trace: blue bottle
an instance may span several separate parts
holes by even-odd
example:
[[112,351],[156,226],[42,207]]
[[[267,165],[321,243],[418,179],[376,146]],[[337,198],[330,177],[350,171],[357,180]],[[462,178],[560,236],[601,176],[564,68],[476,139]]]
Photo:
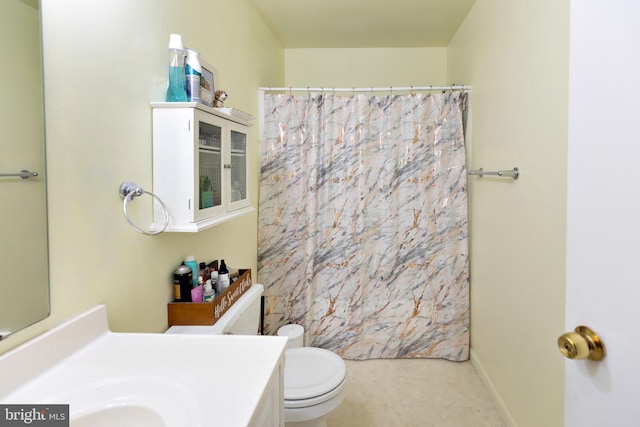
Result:
[[194,288],[198,285],[198,269],[199,267],[197,262],[194,256],[187,256],[184,262],[187,266],[191,268],[192,272],[192,284]]
[[187,102],[188,100],[185,85],[185,54],[181,35],[177,34],[170,34],[169,53],[169,60],[168,85],[165,100],[167,102]]

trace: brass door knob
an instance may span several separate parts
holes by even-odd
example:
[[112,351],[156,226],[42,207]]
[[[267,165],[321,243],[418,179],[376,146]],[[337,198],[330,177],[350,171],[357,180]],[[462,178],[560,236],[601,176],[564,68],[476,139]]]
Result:
[[605,355],[605,351],[604,346],[599,337],[593,330],[585,326],[577,326],[574,332],[569,332],[564,334],[559,337],[557,342],[560,352],[566,357],[570,359],[587,359],[597,361],[602,359]]

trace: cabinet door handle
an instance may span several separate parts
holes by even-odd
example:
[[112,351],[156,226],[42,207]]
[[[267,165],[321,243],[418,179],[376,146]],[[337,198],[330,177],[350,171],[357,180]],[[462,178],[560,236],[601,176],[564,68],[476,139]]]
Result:
[[231,169],[232,167],[232,165],[230,164],[224,164],[224,168],[227,169]]

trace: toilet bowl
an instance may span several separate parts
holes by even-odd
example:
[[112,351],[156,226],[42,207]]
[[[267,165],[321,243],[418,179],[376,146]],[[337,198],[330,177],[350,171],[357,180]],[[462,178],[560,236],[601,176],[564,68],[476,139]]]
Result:
[[330,351],[325,349],[303,346],[304,329],[301,325],[288,324],[278,328],[277,335],[288,337],[285,359],[284,380],[285,388],[284,392],[285,426],[290,427],[324,427],[329,414],[339,406],[343,400],[346,393],[346,366],[342,358]]
[[[288,337],[288,343],[285,352],[284,381],[285,427],[325,427],[327,418],[342,402],[346,394],[346,366],[342,358],[329,350],[311,347],[303,347],[304,329],[301,325],[286,325],[278,329],[278,335]],[[190,334],[220,334],[253,335],[257,334],[260,320],[260,301],[264,288],[261,284],[255,284],[239,298],[213,326],[172,326],[165,333]]]
[[332,352],[324,349],[308,347],[286,349],[285,356],[284,381],[285,385],[284,395],[285,425],[289,427],[325,427],[328,416],[342,403],[346,394],[346,367],[344,362],[339,356]]

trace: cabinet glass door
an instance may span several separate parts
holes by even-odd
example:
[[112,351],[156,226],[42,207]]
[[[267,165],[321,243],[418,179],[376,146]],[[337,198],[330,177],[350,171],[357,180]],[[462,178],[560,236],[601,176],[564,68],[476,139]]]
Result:
[[230,134],[230,161],[229,200],[229,209],[235,209],[249,205],[248,190],[248,172],[247,133],[237,129],[231,129]]
[[198,164],[198,171],[199,181],[197,199],[198,213],[218,207],[222,207],[222,128],[218,126],[200,120],[198,123],[199,127]]

